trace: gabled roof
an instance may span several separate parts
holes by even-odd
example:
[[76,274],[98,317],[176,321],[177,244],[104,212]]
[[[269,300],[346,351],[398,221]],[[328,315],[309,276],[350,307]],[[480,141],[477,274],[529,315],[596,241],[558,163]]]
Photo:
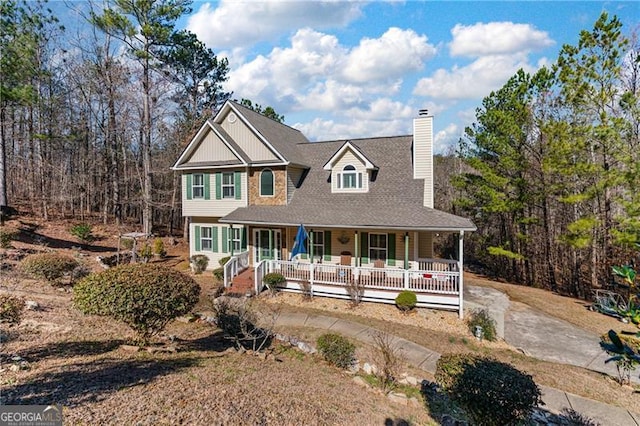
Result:
[[317,142],[298,145],[298,151],[308,160],[310,168],[301,186],[296,189],[289,204],[284,206],[250,206],[239,208],[222,218],[219,222],[230,223],[264,225],[297,226],[301,223],[308,227],[385,229],[447,231],[476,229],[472,222],[467,219],[423,206],[424,179],[413,179],[412,164],[412,136],[400,136],[363,139],[353,141],[372,163],[379,167],[375,180],[369,181],[369,191],[365,193],[332,193],[329,181],[331,173],[322,168],[326,161],[344,145],[344,141]]
[[350,150],[364,163],[367,170],[374,170],[378,169],[367,157],[358,147],[349,140],[347,140],[331,157],[323,167],[324,170],[331,170],[335,164],[343,155],[346,151]]
[[[208,119],[201,127],[188,145],[182,152],[178,159],[172,167],[173,170],[204,168],[216,167],[227,165],[248,165],[249,158],[220,125]],[[218,162],[214,161],[202,162],[192,162],[187,164],[188,159],[190,158],[205,138],[207,131],[213,131],[227,148],[236,156],[237,161],[232,161]]]
[[309,140],[298,130],[278,122],[239,104],[233,101],[227,101],[213,120],[218,120],[227,113],[228,109],[233,109],[236,113],[272,151],[286,163],[306,166],[306,160],[299,152],[297,148],[298,144],[309,143]]

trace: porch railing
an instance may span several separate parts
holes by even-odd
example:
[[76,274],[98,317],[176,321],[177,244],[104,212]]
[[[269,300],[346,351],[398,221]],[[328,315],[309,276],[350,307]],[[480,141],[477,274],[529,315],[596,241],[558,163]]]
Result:
[[459,268],[458,261],[449,259],[417,258],[417,269],[422,270],[444,272],[457,272]]
[[230,257],[223,267],[224,275],[224,288],[229,287],[234,277],[249,267],[249,253],[250,252],[246,251]]
[[396,291],[409,290],[419,293],[432,293],[452,295],[457,295],[459,291],[460,274],[457,270],[457,265],[451,265],[452,270],[447,271],[437,270],[406,270],[398,268],[382,268],[358,267],[328,264],[319,264],[299,263],[287,261],[270,261],[270,271],[281,273],[288,281],[309,281],[317,284],[340,285],[344,286],[355,282],[367,289]]

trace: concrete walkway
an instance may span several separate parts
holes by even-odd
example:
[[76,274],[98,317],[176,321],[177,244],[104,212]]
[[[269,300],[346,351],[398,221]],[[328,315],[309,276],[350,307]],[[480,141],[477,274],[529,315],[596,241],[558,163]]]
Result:
[[[540,386],[543,394],[544,408],[551,412],[558,413],[565,408],[570,408],[596,421],[604,426],[640,426],[640,414],[630,412],[622,408],[616,407],[544,386]],[[352,338],[367,344],[373,344],[373,335],[377,330],[362,324],[329,316],[287,312],[279,315],[276,321],[276,328],[280,326],[301,326],[329,330]],[[402,338],[394,336],[393,340],[398,347],[402,349],[408,362],[413,366],[433,374],[435,373],[436,363],[441,354]]]

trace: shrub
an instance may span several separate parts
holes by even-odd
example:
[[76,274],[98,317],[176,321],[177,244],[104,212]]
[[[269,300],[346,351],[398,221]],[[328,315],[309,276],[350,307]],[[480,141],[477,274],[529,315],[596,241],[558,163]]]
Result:
[[349,368],[353,363],[355,356],[355,346],[346,338],[338,334],[327,333],[318,337],[317,342],[317,348],[319,352],[324,358],[328,362],[340,368]]
[[208,265],[209,259],[206,255],[199,254],[191,257],[190,259],[193,271],[195,274],[199,274],[203,273],[206,269]]
[[[634,339],[623,339],[614,330],[609,330],[607,335],[601,337],[600,347],[612,357],[604,361],[606,363],[615,362],[618,375],[618,381],[621,386],[626,383],[630,384],[631,372],[635,370],[640,364],[640,354],[637,349],[634,350]],[[635,346],[638,347],[636,340]]]
[[3,226],[0,229],[0,248],[11,248],[11,244],[13,240],[17,235],[17,230]]
[[222,267],[220,267],[213,270],[213,276],[219,281],[223,281],[224,279],[224,268]]
[[197,302],[200,294],[200,287],[192,278],[173,269],[153,264],[132,264],[119,266],[87,277],[74,286],[73,297],[74,306],[84,313],[110,317],[123,322],[129,326],[136,332],[140,342],[146,344],[150,338],[162,330],[173,319],[189,312]]
[[476,335],[476,327],[478,326],[482,328],[482,337],[490,341],[495,341],[497,333],[496,332],[496,324],[495,320],[491,317],[488,310],[483,309],[481,310],[476,310],[472,312],[467,322],[468,327],[472,334]]
[[91,225],[86,223],[82,223],[74,225],[69,232],[75,237],[83,244],[87,243],[93,240],[92,229]]
[[255,351],[260,351],[270,346],[274,335],[273,328],[275,321],[272,321],[271,327],[258,327],[258,316],[249,302],[238,299],[232,301],[224,300],[215,301],[214,308],[216,316],[216,323],[223,332],[226,339],[231,340],[237,349],[249,349]]
[[535,407],[542,402],[540,390],[533,380],[531,376],[519,371],[512,366],[487,357],[471,354],[445,354],[439,359],[436,365],[436,381],[455,403],[461,406],[473,420],[473,424],[494,425],[502,425],[511,424],[527,418]]
[[410,310],[414,309],[417,303],[417,298],[416,294],[410,291],[405,290],[399,293],[395,300],[396,305],[401,311],[406,312],[410,311]]
[[153,254],[152,252],[152,248],[149,244],[145,242],[141,247],[139,252],[139,256],[143,259],[144,262],[146,262],[151,258]]
[[226,256],[222,258],[218,260],[218,262],[221,267],[222,267],[229,261],[231,257],[230,256]]
[[266,274],[263,278],[263,282],[270,290],[274,291],[278,286],[282,284],[286,281],[285,277],[281,274],[276,272]]
[[351,276],[346,284],[346,289],[349,296],[351,302],[351,306],[355,308],[361,303],[364,295],[365,288],[364,284],[360,282],[360,280],[352,276]]
[[163,241],[161,238],[155,238],[153,244],[153,254],[159,257],[163,257],[166,256],[166,252]]
[[44,279],[51,284],[59,284],[61,279],[67,274],[72,272],[79,264],[75,259],[69,256],[51,252],[53,253],[45,253],[29,255],[21,262],[21,267],[24,272],[36,278]]
[[374,346],[377,350],[377,354],[375,358],[376,363],[379,367],[377,375],[380,380],[380,384],[383,390],[386,391],[394,388],[402,365],[404,361],[404,356],[402,350],[393,340],[392,336],[383,331],[377,331],[372,334]]
[[6,294],[0,294],[0,322],[6,322],[10,324],[16,324],[20,322],[23,311],[25,306],[25,301],[21,298],[17,297]]

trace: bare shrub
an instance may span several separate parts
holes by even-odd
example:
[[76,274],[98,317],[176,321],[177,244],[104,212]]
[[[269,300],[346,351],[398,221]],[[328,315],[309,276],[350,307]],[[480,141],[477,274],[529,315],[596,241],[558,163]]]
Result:
[[362,301],[364,294],[365,289],[364,284],[361,284],[359,279],[352,276],[348,281],[346,287],[351,303],[352,307],[357,307]]
[[374,347],[377,351],[375,363],[378,367],[377,374],[381,386],[384,391],[390,390],[394,388],[402,366],[405,361],[404,353],[400,347],[393,341],[393,337],[389,334],[380,330],[376,330],[373,334]]
[[25,302],[24,299],[6,294],[0,294],[0,322],[5,322],[11,325],[20,323],[25,306]]
[[299,282],[303,301],[311,301],[313,298],[311,282],[308,280],[303,280]]
[[253,308],[251,302],[246,299],[231,299],[222,297],[215,300],[214,305],[217,326],[223,331],[225,338],[231,341],[238,350],[251,350],[259,352],[269,347],[275,334],[273,330],[278,314],[277,310],[270,311],[265,319],[263,316],[263,326],[258,325],[259,319],[259,315]]

